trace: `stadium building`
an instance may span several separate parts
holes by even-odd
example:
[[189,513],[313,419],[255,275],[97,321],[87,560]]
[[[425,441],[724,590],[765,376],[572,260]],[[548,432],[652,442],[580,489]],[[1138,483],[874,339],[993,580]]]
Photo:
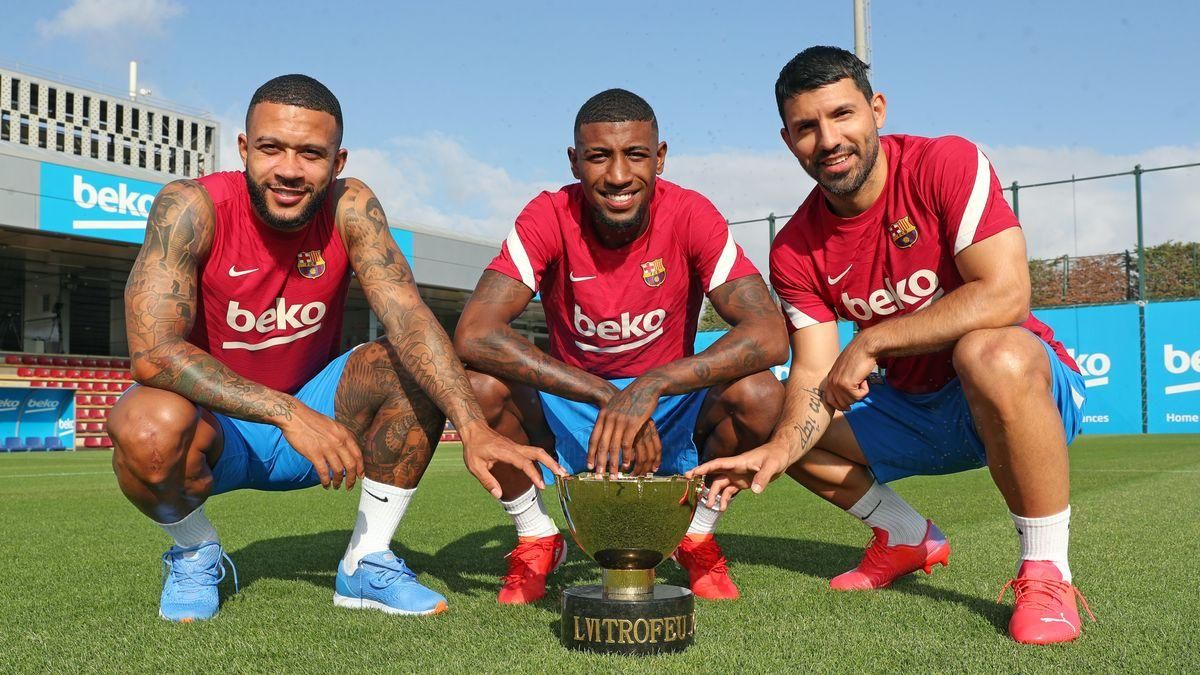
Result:
[[[144,236],[145,221],[155,194],[171,179],[202,176],[221,167],[219,153],[220,126],[210,115],[159,101],[78,86],[62,79],[0,68],[0,353],[0,433],[6,450],[109,446],[103,423],[109,407],[130,384],[123,300],[124,284]],[[463,307],[482,270],[498,250],[499,243],[458,237],[393,222],[392,233],[412,266],[423,297],[447,331],[453,331]],[[352,283],[344,320],[343,347],[347,348],[381,334],[358,283]],[[534,302],[513,327],[545,347],[548,339],[540,304]]]

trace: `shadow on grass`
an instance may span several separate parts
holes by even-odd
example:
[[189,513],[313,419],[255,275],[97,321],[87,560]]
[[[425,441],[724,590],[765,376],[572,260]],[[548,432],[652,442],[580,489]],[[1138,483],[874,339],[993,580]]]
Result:
[[[453,593],[476,597],[495,597],[508,564],[504,556],[515,543],[511,526],[498,526],[475,532],[448,543],[433,555],[407,549],[402,541],[395,541],[392,548],[423,579],[438,579]],[[243,589],[264,578],[303,581],[325,589],[332,589],[335,571],[351,534],[348,530],[334,530],[311,535],[282,537],[255,542],[231,554],[237,566]],[[735,568],[740,565],[761,565],[826,580],[855,566],[863,556],[860,548],[820,541],[740,534],[722,534],[720,540],[725,553]],[[1005,632],[1010,609],[991,600],[965,595],[956,591],[930,586],[919,572],[896,581],[887,592],[899,592],[964,606],[992,623],[998,631]],[[600,583],[599,567],[569,542],[567,560],[550,579],[547,595],[533,606],[558,615],[561,590],[573,586]],[[687,574],[668,561],[656,569],[660,583],[688,586]],[[557,618],[549,624],[555,635],[559,634]]]

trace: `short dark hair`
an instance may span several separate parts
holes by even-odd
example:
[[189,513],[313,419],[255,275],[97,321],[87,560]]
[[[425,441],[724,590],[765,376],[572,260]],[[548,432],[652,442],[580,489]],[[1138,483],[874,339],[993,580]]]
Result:
[[574,124],[574,133],[578,134],[582,125],[592,123],[610,123],[632,121],[650,121],[654,129],[658,129],[655,113],[649,104],[640,96],[624,89],[614,88],[600,92],[588,99],[578,111]]
[[252,96],[246,115],[246,126],[249,127],[250,114],[258,103],[272,103],[293,106],[311,110],[329,113],[335,118],[338,132],[338,141],[340,146],[343,128],[343,117],[339,101],[327,87],[317,80],[309,76],[301,74],[288,74],[273,78],[259,87]]
[[829,46],[813,46],[801,52],[791,59],[781,70],[775,86],[775,94],[779,113],[782,120],[784,103],[795,95],[831,84],[846,78],[851,78],[868,101],[872,98],[873,92],[868,75],[869,66],[862,61],[854,54],[841,48]]

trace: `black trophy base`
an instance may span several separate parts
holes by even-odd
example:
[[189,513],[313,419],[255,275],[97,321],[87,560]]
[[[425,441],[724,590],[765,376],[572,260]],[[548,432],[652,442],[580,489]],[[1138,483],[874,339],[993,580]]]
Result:
[[605,599],[600,585],[569,587],[562,596],[561,641],[568,648],[601,653],[640,654],[670,653],[682,651],[692,644],[695,630],[694,597],[689,589],[668,585],[654,585],[652,594],[638,599]]

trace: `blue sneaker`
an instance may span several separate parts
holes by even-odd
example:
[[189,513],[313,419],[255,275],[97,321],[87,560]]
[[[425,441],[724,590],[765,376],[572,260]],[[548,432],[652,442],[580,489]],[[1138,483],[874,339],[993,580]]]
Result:
[[355,609],[376,609],[389,614],[408,615],[425,615],[442,613],[448,609],[447,601],[442,595],[418,583],[416,576],[406,565],[402,559],[398,558],[390,551],[380,551],[363,557],[353,575],[347,575],[339,562],[335,583],[334,606]]
[[227,575],[223,560],[229,562],[234,574],[235,592],[237,588],[237,570],[218,542],[208,541],[192,547],[173,546],[161,557],[164,564],[164,584],[160,601],[159,617],[171,621],[184,623],[210,619],[217,613],[219,604],[218,583]]

